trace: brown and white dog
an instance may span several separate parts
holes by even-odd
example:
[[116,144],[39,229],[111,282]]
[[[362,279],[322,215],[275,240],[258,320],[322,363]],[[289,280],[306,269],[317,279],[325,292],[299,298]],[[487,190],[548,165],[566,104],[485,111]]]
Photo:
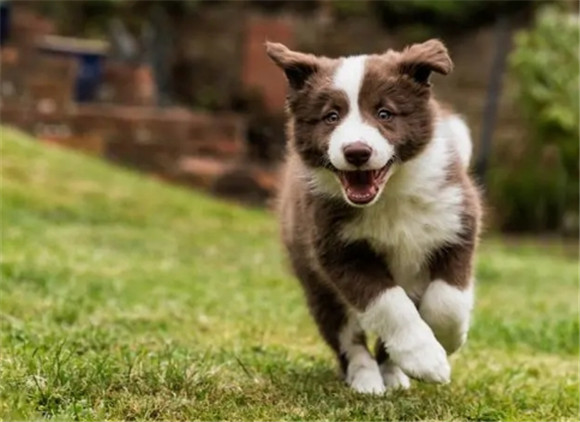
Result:
[[[409,377],[443,384],[451,378],[447,357],[465,342],[473,303],[472,263],[477,241],[480,216],[479,196],[467,172],[471,151],[469,130],[460,118],[443,109],[432,97],[429,79],[431,73],[449,74],[452,63],[443,44],[435,39],[406,48],[400,52],[390,50],[382,54],[355,56],[333,59],[292,51],[280,44],[267,43],[267,54],[284,72],[289,82],[288,111],[288,149],[279,200],[282,235],[294,271],[301,282],[312,314],[324,339],[336,353],[348,384],[358,392],[381,393],[388,389],[409,387]],[[375,358],[367,348],[365,332],[378,334]]]

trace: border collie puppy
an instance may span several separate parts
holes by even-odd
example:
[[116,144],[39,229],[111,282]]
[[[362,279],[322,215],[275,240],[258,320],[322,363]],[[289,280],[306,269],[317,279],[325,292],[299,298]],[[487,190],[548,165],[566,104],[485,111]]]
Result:
[[[469,129],[459,117],[444,109],[432,96],[429,79],[432,72],[447,75],[452,69],[452,63],[444,45],[439,40],[430,40],[398,51],[333,59],[292,51],[279,43],[267,43],[267,55],[283,70],[289,83],[287,132],[288,147],[279,200],[282,236],[292,267],[304,290],[309,307],[322,336],[337,355],[347,383],[358,392],[381,394],[389,389],[410,387],[409,377],[435,383],[447,383],[450,379],[450,368],[447,357],[465,343],[473,302],[472,269],[480,219],[480,198],[467,170],[471,153]],[[367,347],[365,332],[378,335],[374,357]]]

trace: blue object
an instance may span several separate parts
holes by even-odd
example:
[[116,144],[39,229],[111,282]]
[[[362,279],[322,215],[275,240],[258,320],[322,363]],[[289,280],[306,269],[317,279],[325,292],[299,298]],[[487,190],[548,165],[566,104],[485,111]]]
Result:
[[10,16],[11,6],[10,2],[6,1],[0,1],[0,45],[3,45],[7,40],[9,36],[10,26]]
[[84,49],[77,46],[74,47],[68,46],[64,43],[60,46],[53,43],[39,46],[40,51],[50,54],[66,57],[72,57],[78,62],[74,96],[78,103],[94,101],[102,80],[104,53],[91,48]]
[[76,56],[79,64],[75,89],[75,100],[78,102],[86,102],[94,100],[100,84],[102,80],[102,68],[103,56],[96,54],[84,53],[79,53],[74,55]]

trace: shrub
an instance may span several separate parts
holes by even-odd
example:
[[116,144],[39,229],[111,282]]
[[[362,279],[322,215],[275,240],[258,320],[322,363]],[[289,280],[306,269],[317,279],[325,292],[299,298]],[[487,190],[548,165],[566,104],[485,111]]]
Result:
[[505,1],[473,0],[466,1],[450,0],[401,0],[397,1],[389,0],[378,0],[371,3],[381,21],[388,27],[419,24],[425,27],[432,27],[439,35],[442,31],[471,30],[475,27],[485,23],[493,22],[499,14],[512,13],[517,13],[533,8],[538,1],[523,0],[515,2]]
[[517,83],[518,102],[529,130],[529,141],[520,153],[518,162],[509,168],[498,169],[492,174],[491,193],[495,198],[494,203],[503,212],[504,228],[551,230],[557,229],[578,230],[578,207],[579,105],[579,24],[578,17],[552,6],[539,10],[534,28],[517,33],[515,40],[515,46],[509,61],[511,75]]

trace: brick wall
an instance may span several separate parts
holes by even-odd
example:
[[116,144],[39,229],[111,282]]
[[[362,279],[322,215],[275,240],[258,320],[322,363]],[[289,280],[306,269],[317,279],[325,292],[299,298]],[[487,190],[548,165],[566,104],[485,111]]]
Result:
[[128,105],[144,106],[153,105],[155,101],[154,94],[154,83],[152,71],[150,67],[146,65],[132,64],[123,63],[119,62],[105,61],[103,68],[102,82],[98,90],[97,97],[100,102]]
[[290,47],[294,47],[294,27],[290,21],[279,18],[275,18],[255,16],[248,19],[246,24],[243,48],[243,62],[241,79],[246,91],[260,91],[266,109],[271,112],[278,112],[284,107],[286,95],[286,81],[283,75],[265,53],[265,41],[280,42]]
[[[8,45],[3,46],[0,55],[1,76],[0,81],[0,121],[4,124],[14,125],[36,137],[39,141],[102,157],[119,164],[129,166],[171,181],[199,187],[220,193],[216,187],[229,177],[232,171],[247,168],[246,118],[230,112],[209,113],[177,107],[154,108],[154,83],[151,68],[146,65],[105,61],[102,81],[97,94],[97,102],[78,104],[73,101],[78,63],[73,59],[41,52],[35,47],[43,35],[50,34],[54,28],[51,23],[37,16],[24,4],[14,8],[16,18]],[[264,194],[264,175],[252,171],[250,180],[245,183],[246,192],[259,191],[263,198],[271,193]]]
[[[230,110],[237,106],[241,114],[222,111],[207,113],[178,108],[154,109],[154,84],[151,70],[148,66],[107,61],[104,66],[103,81],[98,93],[98,104],[77,105],[72,101],[77,63],[34,53],[34,40],[54,29],[54,25],[33,15],[25,8],[16,13],[15,36],[11,45],[3,47],[0,57],[2,76],[0,83],[0,118],[31,133],[45,141],[105,157],[115,162],[157,174],[166,179],[202,187],[214,192],[259,203],[270,197],[275,188],[276,172],[283,150],[283,109],[286,92],[286,80],[265,55],[265,40],[281,42],[292,48],[332,56],[380,51],[390,47],[398,48],[417,39],[415,35],[389,31],[365,16],[339,20],[333,18],[327,7],[315,13],[288,13],[282,9],[266,15],[236,1],[207,7],[191,18],[176,22],[177,44],[175,48],[175,60],[185,65],[173,73],[179,99],[217,110]],[[460,36],[445,38],[455,64],[455,71],[446,78],[437,76],[434,80],[437,96],[452,105],[468,119],[477,146],[493,52],[494,27],[484,27]],[[502,145],[525,141],[525,128],[519,118],[508,83],[499,104],[499,117],[494,142],[500,151]]]

